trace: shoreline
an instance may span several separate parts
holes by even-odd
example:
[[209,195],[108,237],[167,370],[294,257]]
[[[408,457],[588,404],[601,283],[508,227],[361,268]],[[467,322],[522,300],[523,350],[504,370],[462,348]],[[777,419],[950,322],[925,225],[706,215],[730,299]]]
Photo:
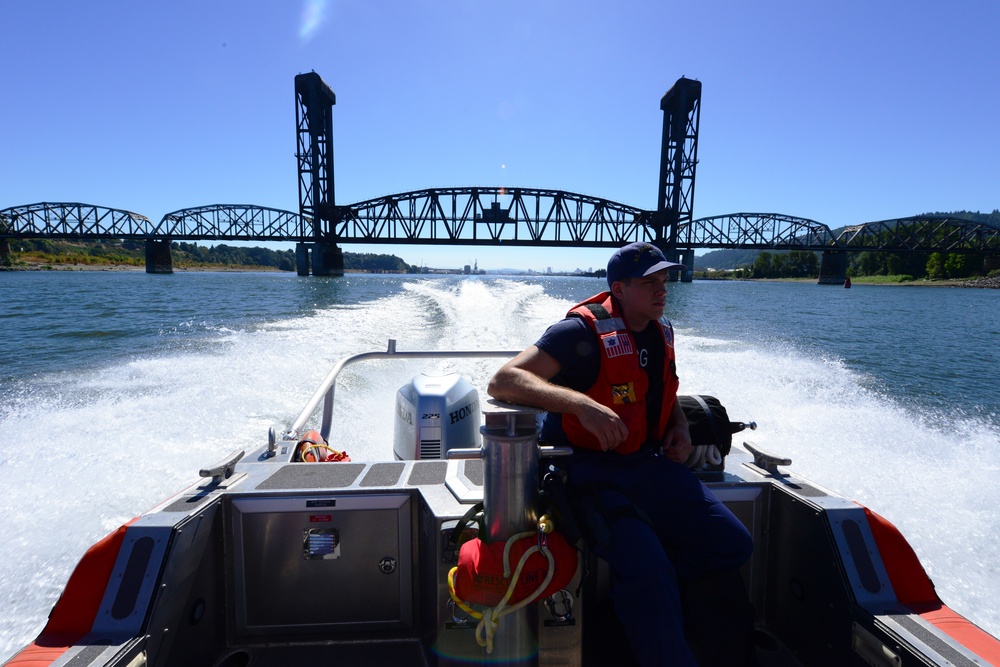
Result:
[[[878,275],[868,277],[852,277],[852,286],[922,287],[1000,289],[1000,276],[981,276],[976,278],[946,279],[931,280],[927,279],[900,282],[880,280]],[[695,280],[726,282],[724,281],[736,281],[762,283],[803,283],[818,284],[817,278],[744,278],[740,279],[720,278],[699,278]],[[824,286],[844,288],[839,283]]]
[[[28,263],[27,265],[9,266],[0,266],[0,272],[35,271],[71,271],[94,272],[145,272],[145,266],[139,265],[109,264],[70,264],[48,263]],[[205,266],[173,267],[173,272],[281,272],[278,268],[262,266],[257,267],[251,266],[219,266]]]
[[[971,279],[919,280],[900,282],[891,282],[874,279],[869,281],[862,277],[852,278],[852,285],[879,286],[1000,289],[1000,276],[981,276]],[[0,266],[0,272],[35,271],[129,272],[145,272],[145,266],[114,264],[70,264],[48,263],[28,263],[16,266]],[[173,272],[283,272],[274,267],[258,266],[203,266],[173,267]],[[745,278],[738,281],[767,283],[772,282],[816,283],[816,278],[769,278],[749,279]],[[736,281],[738,279],[720,278],[698,278],[705,281]],[[363,271],[344,271],[352,273],[366,273]]]
[[[963,282],[969,282],[965,279],[919,280],[897,282],[893,281],[867,280],[863,277],[851,277],[852,285],[879,286],[910,286],[933,287],[960,287]],[[762,278],[754,279],[742,279],[748,282],[782,282],[819,284],[816,278]],[[824,286],[835,287],[843,287],[840,283],[826,285]]]

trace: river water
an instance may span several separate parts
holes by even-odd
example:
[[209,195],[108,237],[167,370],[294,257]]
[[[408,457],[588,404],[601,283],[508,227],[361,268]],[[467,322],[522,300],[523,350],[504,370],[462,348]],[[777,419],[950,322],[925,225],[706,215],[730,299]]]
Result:
[[[77,560],[91,543],[195,479],[197,471],[235,449],[263,444],[271,425],[281,430],[290,423],[336,360],[352,353],[384,349],[388,338],[398,339],[398,349],[522,349],[577,301],[604,288],[601,279],[546,277],[430,277],[351,275],[341,278],[307,278],[275,273],[0,272],[0,564],[0,660],[36,636]],[[857,285],[849,290],[806,283],[702,282],[670,285],[667,311],[676,328],[681,392],[713,394],[726,404],[733,419],[758,421],[759,429],[747,439],[793,460],[792,470],[880,512],[896,524],[915,547],[945,603],[1000,636],[1000,566],[994,549],[1000,526],[1000,291]],[[388,370],[384,366],[354,365],[338,384],[338,418],[352,424],[352,440],[336,443],[357,459],[391,457],[392,396],[396,389],[428,364]],[[499,360],[465,361],[458,367],[482,393]]]

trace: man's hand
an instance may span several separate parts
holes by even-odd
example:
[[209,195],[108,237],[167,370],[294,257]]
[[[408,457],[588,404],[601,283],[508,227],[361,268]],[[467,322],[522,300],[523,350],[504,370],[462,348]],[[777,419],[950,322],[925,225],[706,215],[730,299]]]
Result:
[[664,437],[662,450],[664,454],[669,460],[680,463],[685,463],[690,455],[692,450],[692,445],[690,433],[686,420],[671,426],[667,429]]
[[614,449],[626,439],[628,431],[624,423],[613,410],[595,401],[585,394],[568,388],[553,384],[549,380],[560,370],[560,366],[555,359],[535,346],[531,346],[500,368],[491,380],[488,389],[489,396],[511,403],[536,406],[552,412],[575,414],[585,429],[594,435],[603,451]]
[[628,429],[618,415],[611,409],[582,395],[581,407],[575,413],[584,428],[594,435],[600,444],[602,451],[608,451],[614,449],[624,441],[628,434]]

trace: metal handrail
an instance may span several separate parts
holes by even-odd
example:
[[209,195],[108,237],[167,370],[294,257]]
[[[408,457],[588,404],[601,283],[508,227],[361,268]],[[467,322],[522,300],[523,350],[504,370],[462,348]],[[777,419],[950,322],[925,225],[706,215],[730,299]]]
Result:
[[471,350],[436,350],[396,351],[396,339],[389,339],[387,350],[383,352],[371,352],[361,353],[346,357],[337,362],[295,420],[283,436],[285,440],[294,440],[308,420],[316,410],[320,402],[323,401],[323,416],[320,432],[324,439],[328,440],[332,426],[333,410],[337,378],[342,370],[349,365],[357,362],[374,359],[405,358],[474,358],[513,357],[520,353],[520,350],[489,350],[485,351]]

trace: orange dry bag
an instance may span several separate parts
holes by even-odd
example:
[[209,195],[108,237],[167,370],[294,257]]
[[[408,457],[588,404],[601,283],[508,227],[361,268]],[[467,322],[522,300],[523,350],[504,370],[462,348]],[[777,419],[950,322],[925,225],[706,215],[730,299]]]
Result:
[[[507,592],[511,580],[504,575],[504,542],[485,543],[477,537],[464,543],[461,548],[454,582],[455,594],[466,602],[493,607],[499,603]],[[575,575],[578,561],[576,551],[557,531],[547,535],[547,548],[551,551],[555,565],[555,572],[549,584],[536,599],[543,599],[566,587]],[[512,605],[532,595],[543,584],[548,572],[548,558],[539,551],[529,555],[507,604]],[[513,576],[523,554],[538,543],[537,534],[517,540],[511,547],[508,558],[509,575]]]

